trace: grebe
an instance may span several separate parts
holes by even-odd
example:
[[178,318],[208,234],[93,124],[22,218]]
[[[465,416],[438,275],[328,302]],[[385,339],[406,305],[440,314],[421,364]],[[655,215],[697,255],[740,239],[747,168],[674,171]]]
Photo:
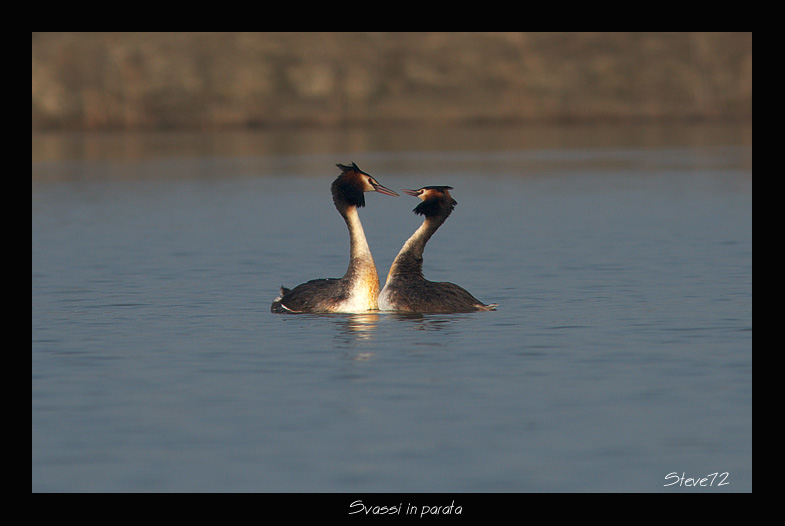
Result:
[[457,203],[448,192],[453,188],[448,186],[426,186],[416,190],[401,190],[406,193],[420,198],[422,202],[412,211],[416,214],[425,216],[423,223],[405,243],[392,264],[385,284],[378,298],[379,309],[410,312],[437,313],[483,311],[495,310],[496,304],[485,305],[460,286],[447,282],[432,282],[425,279],[422,272],[423,254],[426,243],[452,212]]
[[332,182],[331,191],[335,206],[347,224],[350,237],[350,261],[346,274],[341,278],[328,278],[311,280],[292,289],[281,286],[279,296],[275,298],[271,306],[271,313],[360,312],[378,309],[377,300],[379,292],[379,277],[359,217],[357,208],[365,206],[364,192],[374,191],[391,196],[398,196],[397,193],[381,185],[370,175],[359,169],[353,162],[351,166],[336,164],[342,173]]

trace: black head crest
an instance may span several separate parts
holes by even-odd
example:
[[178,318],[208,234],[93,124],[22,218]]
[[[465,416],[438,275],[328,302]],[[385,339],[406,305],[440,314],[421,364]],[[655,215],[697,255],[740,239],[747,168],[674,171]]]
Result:
[[361,207],[365,207],[365,201],[363,189],[352,181],[350,177],[345,177],[347,173],[354,172],[364,173],[357,166],[353,161],[351,166],[339,164],[336,165],[343,173],[334,180],[331,187],[334,203],[338,206],[345,204]]
[[368,175],[357,166],[355,162],[352,162],[351,165],[344,165],[339,163],[335,165],[343,172],[341,173],[346,173],[352,171],[356,171],[356,172]]
[[415,207],[412,211],[418,215],[422,215],[426,217],[435,217],[437,216],[446,218],[450,215],[457,203],[445,190],[452,188],[448,186],[431,186],[422,188],[432,190],[440,190],[440,192],[432,197],[428,198]]

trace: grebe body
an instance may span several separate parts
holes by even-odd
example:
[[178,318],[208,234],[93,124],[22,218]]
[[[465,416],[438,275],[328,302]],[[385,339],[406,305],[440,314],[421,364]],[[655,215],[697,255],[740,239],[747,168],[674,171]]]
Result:
[[428,313],[443,313],[466,312],[495,310],[496,304],[487,305],[483,303],[462,287],[448,282],[431,282],[424,278],[422,270],[423,254],[426,243],[452,212],[457,203],[448,192],[453,188],[448,186],[427,186],[416,190],[402,190],[408,194],[419,198],[423,201],[413,210],[415,214],[424,215],[424,221],[405,243],[392,264],[385,285],[379,295],[378,304],[380,310]]
[[276,297],[271,306],[271,312],[276,313],[364,312],[378,309],[377,299],[380,289],[378,275],[357,210],[365,204],[364,192],[376,191],[385,195],[395,196],[399,195],[378,183],[375,178],[359,169],[353,162],[350,166],[338,164],[341,173],[332,184],[331,189],[334,204],[346,223],[350,237],[350,262],[345,275],[341,278],[331,278],[315,279],[299,285],[291,289],[281,286],[280,295]]

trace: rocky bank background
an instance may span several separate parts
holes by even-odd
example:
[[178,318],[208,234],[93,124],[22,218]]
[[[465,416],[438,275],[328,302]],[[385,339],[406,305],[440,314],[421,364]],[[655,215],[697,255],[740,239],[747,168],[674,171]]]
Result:
[[541,122],[712,120],[752,120],[752,33],[36,33],[32,35],[32,131],[165,130],[207,130],[288,125],[325,126],[387,124],[434,125]]

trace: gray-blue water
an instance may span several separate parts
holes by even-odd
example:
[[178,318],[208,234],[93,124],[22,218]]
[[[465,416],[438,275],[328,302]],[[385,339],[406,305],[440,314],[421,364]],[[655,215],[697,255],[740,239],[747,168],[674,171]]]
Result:
[[[403,138],[394,130],[377,141],[296,142],[294,134],[256,155],[249,146],[210,148],[211,139],[152,136],[138,152],[138,138],[84,139],[34,138],[32,197],[32,491],[313,491],[317,492],[752,491],[752,141],[658,139],[555,142],[531,145],[509,139],[510,130],[466,131],[460,147]],[[344,274],[348,260],[348,234],[328,195],[336,164],[354,162],[394,190],[431,184],[452,186],[457,209],[426,248],[424,271],[429,280],[458,282],[481,300],[500,304],[497,312],[451,315],[273,315],[268,309],[280,286]],[[419,223],[415,198],[368,194],[361,216],[382,280],[399,248]]]

